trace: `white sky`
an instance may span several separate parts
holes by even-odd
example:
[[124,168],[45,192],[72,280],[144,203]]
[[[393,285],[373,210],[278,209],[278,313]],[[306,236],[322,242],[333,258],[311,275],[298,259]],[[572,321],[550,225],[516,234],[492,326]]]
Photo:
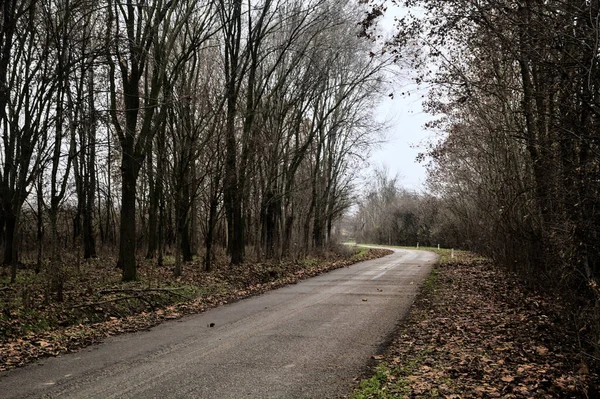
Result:
[[376,118],[380,121],[387,121],[388,127],[385,137],[386,142],[380,145],[378,149],[374,150],[370,159],[371,168],[380,165],[384,165],[388,168],[391,175],[399,174],[401,185],[408,189],[419,191],[423,188],[426,176],[425,165],[416,161],[417,154],[425,151],[425,145],[435,133],[425,130],[423,125],[433,117],[423,112],[421,105],[423,92],[411,92],[410,96],[401,96],[402,88],[395,88],[394,93],[394,99],[384,99],[376,111]]
[[[402,186],[408,189],[419,191],[423,190],[426,177],[425,165],[416,161],[417,154],[425,151],[425,146],[430,138],[435,137],[433,132],[425,130],[424,124],[434,117],[423,112],[422,105],[426,91],[410,81],[410,71],[400,71],[401,76],[406,76],[403,83],[397,83],[387,91],[395,93],[393,99],[386,97],[375,111],[375,116],[378,121],[387,123],[389,127],[386,132],[386,142],[374,150],[370,159],[371,169],[376,166],[385,165],[392,176],[398,174]],[[383,18],[379,22],[378,26],[384,36],[391,34],[395,31],[393,18],[404,14],[403,10],[388,3],[388,8]],[[404,96],[400,93],[410,91],[410,96]]]

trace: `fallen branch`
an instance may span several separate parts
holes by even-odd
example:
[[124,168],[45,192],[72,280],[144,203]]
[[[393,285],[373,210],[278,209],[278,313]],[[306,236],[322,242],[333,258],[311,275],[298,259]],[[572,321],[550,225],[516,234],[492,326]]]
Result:
[[[134,293],[134,295],[118,297],[101,301],[91,302],[73,306],[69,309],[75,309],[85,307],[91,307],[124,300],[137,299],[149,305],[152,309],[156,309],[156,304],[151,303],[143,294],[157,292],[162,292],[180,297],[188,300],[192,298],[173,291],[172,289],[108,289],[99,291],[99,294],[104,295],[114,293]],[[176,289],[182,289],[181,287]]]
[[73,306],[68,309],[75,309],[79,308],[97,306],[109,303],[112,303],[125,300],[134,299],[140,299],[142,298],[138,295],[134,295],[136,296],[125,296],[112,299],[94,302],[90,302]]
[[157,288],[137,289],[133,288],[129,289],[105,289],[98,292],[102,295],[113,293],[144,293],[159,292],[163,292],[174,295],[175,295],[190,299],[186,296],[173,291],[177,290],[181,290],[186,287],[178,287],[174,288]]

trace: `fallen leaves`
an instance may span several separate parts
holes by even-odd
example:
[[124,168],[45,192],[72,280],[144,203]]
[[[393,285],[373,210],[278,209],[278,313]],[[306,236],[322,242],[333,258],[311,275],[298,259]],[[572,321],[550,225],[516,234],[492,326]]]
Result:
[[383,356],[376,358],[378,364],[375,377],[362,382],[354,398],[389,398],[388,393],[399,392],[397,397],[486,398],[579,398],[588,397],[597,391],[599,377],[581,358],[576,332],[568,330],[569,324],[559,318],[561,302],[543,294],[529,291],[513,276],[487,262],[470,258],[455,259],[451,264],[438,266],[432,288],[424,290],[415,303],[408,318]]
[[535,346],[535,351],[539,356],[543,356],[547,355],[549,351],[548,350],[546,347],[542,346],[537,346],[536,348]]

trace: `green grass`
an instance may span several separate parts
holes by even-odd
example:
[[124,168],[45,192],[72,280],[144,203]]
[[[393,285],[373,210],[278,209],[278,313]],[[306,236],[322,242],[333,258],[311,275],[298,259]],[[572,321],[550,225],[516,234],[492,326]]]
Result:
[[316,266],[320,263],[318,259],[307,257],[301,261],[304,268],[310,269],[311,268]]
[[369,249],[365,247],[362,247],[358,246],[358,251],[355,255],[354,253],[354,257],[359,257],[365,255],[368,251]]
[[[358,392],[351,399],[387,399],[404,398],[406,394],[408,394],[406,382],[401,379],[396,381],[394,370],[383,364],[379,364],[376,369],[374,375],[370,378],[362,381]],[[394,380],[394,385],[389,383]]]
[[411,392],[410,387],[410,383],[407,377],[411,376],[417,368],[421,366],[428,352],[424,351],[411,360],[402,365],[390,366],[383,363],[377,365],[374,374],[371,378],[363,380],[351,399],[401,399],[410,397]]
[[432,271],[428,277],[425,281],[423,287],[423,291],[427,294],[431,294],[435,293],[439,285],[439,271],[437,268],[432,270]]

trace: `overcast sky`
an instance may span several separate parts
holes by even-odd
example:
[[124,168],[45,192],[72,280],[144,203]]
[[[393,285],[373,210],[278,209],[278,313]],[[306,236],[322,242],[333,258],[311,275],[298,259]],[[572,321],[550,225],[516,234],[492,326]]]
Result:
[[[386,132],[386,142],[373,151],[370,161],[370,169],[382,164],[387,166],[391,175],[399,174],[400,182],[405,188],[418,191],[423,189],[426,176],[425,165],[416,161],[417,154],[424,151],[424,146],[435,134],[425,129],[424,124],[433,118],[422,110],[423,95],[426,95],[426,91],[419,88],[409,80],[410,71],[401,71],[400,74],[404,76],[403,83],[396,83],[386,92],[395,94],[393,98],[385,97],[375,112],[375,117],[379,122],[387,121],[389,126]],[[388,3],[388,8],[383,19],[379,21],[380,33],[386,36],[391,35],[394,31],[394,15],[399,16],[404,14],[403,10]],[[400,93],[409,91],[411,96],[404,96]]]
[[424,129],[423,125],[432,117],[423,112],[421,105],[423,100],[422,93],[412,92],[410,96],[400,96],[401,88],[396,88],[393,99],[384,99],[376,111],[376,118],[381,121],[387,121],[389,127],[386,132],[386,142],[373,151],[370,161],[371,168],[382,164],[387,166],[391,175],[399,174],[401,185],[406,188],[419,191],[423,188],[426,176],[425,165],[416,161],[417,154],[424,151],[424,146],[433,135],[433,133]]

